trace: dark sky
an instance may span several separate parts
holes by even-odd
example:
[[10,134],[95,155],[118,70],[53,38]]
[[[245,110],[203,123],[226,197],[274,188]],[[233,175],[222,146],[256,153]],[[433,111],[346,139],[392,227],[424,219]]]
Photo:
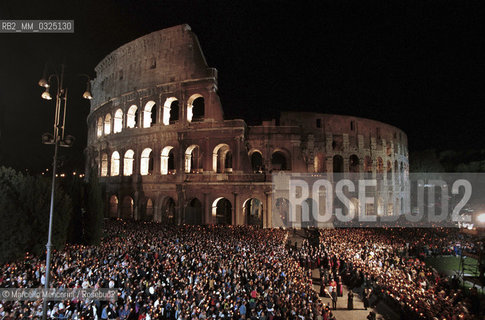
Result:
[[65,168],[83,167],[82,152],[86,143],[86,119],[90,105],[79,97],[84,89],[83,79],[75,77],[79,72],[95,76],[94,68],[101,59],[123,44],[150,32],[186,22],[198,36],[209,65],[218,69],[220,94],[226,118],[243,118],[252,123],[273,117],[281,110],[300,110],[353,115],[376,119],[398,126],[408,134],[410,151],[431,148],[484,148],[485,91],[483,78],[485,74],[485,7],[481,1],[347,1],[343,0],[297,1],[135,1],[109,0],[87,1],[24,1],[3,0],[0,5],[0,19],[75,19],[75,34],[0,34],[0,160],[2,164],[35,171],[50,167],[53,147],[40,144],[40,134],[52,130],[54,103],[41,100],[42,89],[36,85],[47,61],[54,67],[65,61],[67,86],[70,92],[68,110],[67,132],[77,138],[75,148],[62,150],[61,159]]

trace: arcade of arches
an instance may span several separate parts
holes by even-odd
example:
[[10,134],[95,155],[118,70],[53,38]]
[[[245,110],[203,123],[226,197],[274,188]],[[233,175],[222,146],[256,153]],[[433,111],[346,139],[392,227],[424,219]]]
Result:
[[[121,197],[121,202],[119,196],[114,194],[109,197],[108,208],[108,218],[117,218],[150,221],[156,221],[171,225],[181,224],[198,225],[210,223],[215,224],[227,225],[236,224],[245,224],[263,227],[264,215],[265,214],[263,201],[257,198],[248,198],[240,202],[240,213],[242,216],[239,220],[235,216],[235,209],[232,201],[225,197],[219,197],[206,204],[203,198],[201,200],[196,197],[191,198],[182,203],[178,204],[175,198],[168,196],[163,196],[158,199],[146,198],[135,201],[135,197],[129,196]],[[209,210],[206,215],[204,208],[206,205]]]

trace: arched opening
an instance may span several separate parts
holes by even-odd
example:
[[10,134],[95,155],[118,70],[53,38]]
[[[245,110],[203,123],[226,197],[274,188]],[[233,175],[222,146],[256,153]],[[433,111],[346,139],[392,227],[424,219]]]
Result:
[[314,171],[317,173],[322,173],[326,172],[326,158],[324,154],[322,153],[318,153],[315,155],[314,162]]
[[111,114],[107,113],[109,114],[106,114],[104,122],[104,134],[107,135],[111,133]]
[[134,203],[133,199],[129,196],[125,196],[123,199],[121,210],[121,217],[124,219],[132,219],[133,217],[133,213]]
[[114,151],[111,156],[111,176],[118,176],[120,173],[120,154],[116,151]]
[[336,173],[342,173],[344,168],[343,163],[343,157],[339,155],[335,155],[333,158],[333,172]]
[[176,100],[172,102],[170,106],[170,124],[172,124],[179,120],[179,114],[180,110],[179,106],[179,102],[180,101]]
[[231,225],[232,223],[232,206],[229,200],[225,199],[227,198],[220,197],[215,200],[212,205],[212,215],[215,216],[216,220],[216,224],[221,225]]
[[101,137],[103,134],[103,118],[101,117],[99,117],[97,123],[97,137]]
[[153,169],[153,165],[152,150],[149,148],[145,148],[147,149],[144,149],[141,155],[140,168],[140,174],[143,175],[148,175],[152,173]]
[[157,107],[155,102],[154,101],[150,101],[146,103],[143,113],[143,128],[148,128],[152,126],[152,125],[156,123],[157,111]]
[[127,115],[127,127],[129,128],[133,128],[137,127],[138,119],[138,109],[136,105],[132,105],[129,109]]
[[302,211],[300,217],[301,215],[301,227],[304,228],[308,228],[316,226],[315,219],[313,215],[313,211],[316,207],[316,203],[313,199],[309,198],[308,198],[303,202],[305,203],[308,210],[306,213],[303,210],[303,206],[300,207]]
[[248,225],[252,225],[260,227],[263,227],[263,206],[261,201],[255,198],[249,198],[244,202],[243,207],[243,212],[246,218],[246,222]]
[[377,215],[379,216],[383,216],[384,214],[384,203],[382,197],[378,197],[377,202]]
[[376,170],[378,174],[382,174],[384,170],[383,159],[380,157],[378,157],[377,160],[377,166]]
[[360,172],[359,171],[359,159],[357,155],[351,155],[349,159],[349,172],[354,173]]
[[263,158],[261,152],[257,151],[254,151],[251,155],[250,159],[251,163],[251,166],[254,173],[262,173],[263,171]]
[[372,173],[372,160],[370,156],[365,156],[364,161],[364,172],[368,173]]
[[349,213],[350,215],[353,211],[354,215],[353,215],[356,219],[360,214],[360,201],[356,198],[351,198],[349,203],[350,207],[349,209],[350,211]]
[[109,200],[109,217],[112,218],[117,218],[118,216],[118,198],[116,195],[112,195]]
[[393,202],[388,202],[387,207],[387,214],[388,216],[392,216],[393,214]]
[[226,157],[230,150],[229,146],[226,144],[219,144],[214,148],[213,155],[213,171],[218,173],[231,172],[232,170],[232,155],[231,153],[229,154],[230,162],[226,161]]
[[204,117],[205,113],[205,102],[203,96],[199,94],[194,94],[189,98],[187,106],[187,119],[189,122],[196,121],[202,121]]
[[163,200],[161,208],[161,222],[164,224],[168,224],[173,225],[177,223],[176,214],[175,202],[171,197],[167,197]]
[[370,216],[375,215],[375,207],[374,203],[366,203],[365,206],[365,215]]
[[103,177],[108,175],[108,155],[105,153],[103,153],[101,157],[101,176],[103,176]]
[[387,179],[390,180],[392,179],[392,165],[390,160],[388,160],[387,163],[386,169]]
[[191,145],[186,149],[185,154],[185,172],[188,173],[202,173],[203,169],[202,168],[202,154],[201,154],[199,146],[195,145]]
[[230,150],[225,154],[224,165],[224,172],[232,172],[232,152]]
[[123,119],[123,112],[121,109],[117,109],[115,113],[114,120],[113,129],[113,133],[118,133],[122,131]]
[[161,153],[161,174],[163,175],[172,174],[176,174],[175,163],[173,148],[172,146],[167,146],[165,147],[164,147]]
[[195,198],[194,198],[189,201],[187,206],[185,209],[185,223],[191,225],[201,225],[202,223],[202,215],[203,217],[202,205],[199,199]]
[[290,218],[290,204],[288,199],[284,198],[277,198],[275,202],[274,210],[273,210],[276,218],[279,218],[276,222],[276,226],[274,227],[291,227]]
[[133,174],[134,160],[134,151],[130,149],[131,150],[126,151],[124,155],[123,172],[124,170],[123,175],[126,176],[130,176]]
[[387,196],[387,206],[386,215],[388,216],[392,216],[393,214],[393,208],[394,210],[393,203],[393,193],[394,192],[390,191]]
[[153,221],[154,214],[153,201],[149,198],[146,203],[145,213],[144,220],[147,221]]
[[281,151],[274,151],[271,157],[271,166],[272,171],[284,170],[288,170],[289,168],[287,158],[285,154]]
[[339,151],[343,151],[343,136],[341,135],[334,135],[333,137],[332,148],[333,150],[338,152]]
[[163,124],[166,125],[172,124],[179,120],[179,103],[176,97],[169,97],[171,98],[167,98],[164,104],[163,109]]

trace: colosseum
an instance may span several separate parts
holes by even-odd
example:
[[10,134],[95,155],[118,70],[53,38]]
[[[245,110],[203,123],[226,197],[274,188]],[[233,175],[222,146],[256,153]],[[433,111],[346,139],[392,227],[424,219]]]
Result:
[[403,205],[395,202],[401,188],[396,186],[408,172],[407,136],[400,129],[382,122],[350,116],[303,112],[282,112],[279,118],[249,127],[243,119],[225,119],[218,93],[217,70],[208,66],[197,38],[189,26],[185,24],[154,32],[126,44],[112,52],[95,67],[96,77],[92,83],[93,98],[88,119],[88,144],[86,150],[86,170],[95,170],[106,189],[106,216],[178,224],[247,224],[269,227],[274,226],[272,211],[280,210],[287,199],[275,199],[272,178],[276,172],[328,174],[347,173],[367,174],[390,183],[392,195],[386,202],[376,195],[376,215],[391,215]]

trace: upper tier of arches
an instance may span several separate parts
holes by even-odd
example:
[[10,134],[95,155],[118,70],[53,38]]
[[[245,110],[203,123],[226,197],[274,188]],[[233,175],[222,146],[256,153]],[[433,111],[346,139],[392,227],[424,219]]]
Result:
[[180,108],[179,99],[173,96],[166,98],[163,104],[159,105],[153,100],[149,100],[141,106],[134,104],[130,104],[124,107],[118,107],[104,113],[99,111],[96,122],[96,137],[98,138],[112,134],[120,133],[126,129],[141,128],[149,128],[157,124],[165,126],[177,123],[185,114],[187,122],[192,122],[203,121],[205,116],[205,98],[200,94],[193,94],[188,100],[184,111]]

